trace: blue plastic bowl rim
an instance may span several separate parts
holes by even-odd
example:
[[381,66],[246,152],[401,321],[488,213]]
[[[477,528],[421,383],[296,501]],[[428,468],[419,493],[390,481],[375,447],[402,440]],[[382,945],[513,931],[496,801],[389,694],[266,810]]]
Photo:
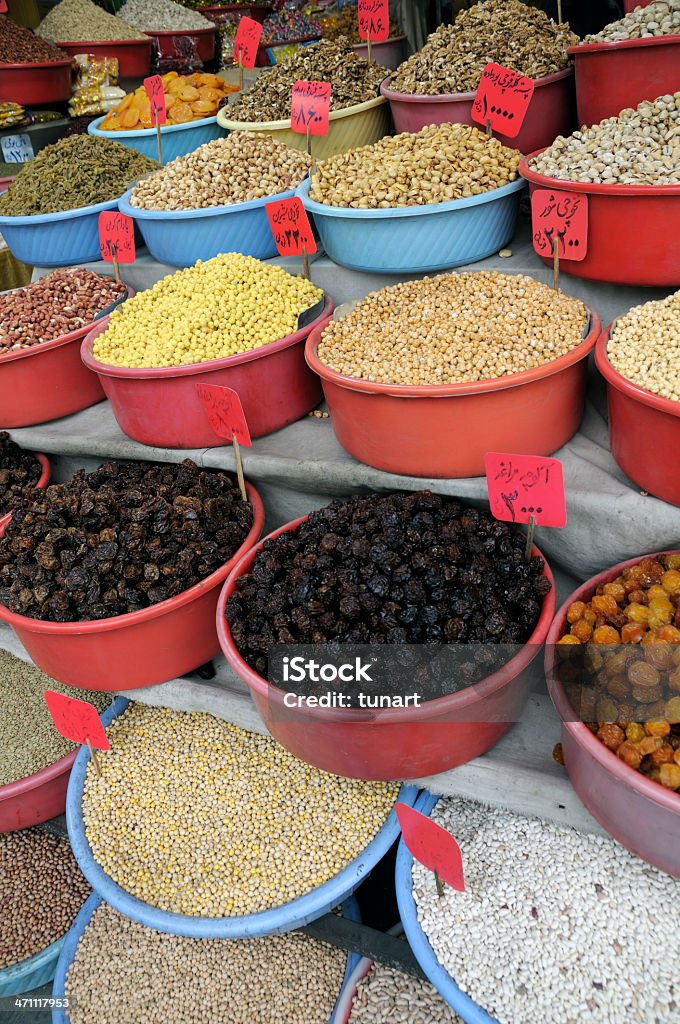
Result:
[[12,965],[0,971],[0,997],[3,993],[4,987],[9,983],[15,984],[23,978],[29,976],[38,970],[47,966],[52,959],[56,959],[57,955],[65,943],[69,933],[67,933],[31,957],[16,964]]
[[[395,872],[395,884],[398,906],[407,939],[417,960],[430,981],[447,1003],[469,1024],[498,1024],[500,1023],[463,992],[440,963],[418,920],[416,906],[413,894],[412,872],[413,858],[402,838],[398,848]],[[424,790],[416,801],[415,808],[429,817],[440,798]]]
[[[200,938],[244,938],[288,931],[314,920],[341,903],[353,892],[390,848],[399,835],[398,820],[393,806],[385,823],[364,850],[339,873],[315,889],[287,903],[274,908],[243,916],[215,918],[183,915],[158,909],[130,894],[109,877],[95,859],[86,837],[82,809],[85,774],[90,755],[87,747],[81,747],[76,757],[69,780],[66,802],[67,827],[75,858],[83,874],[95,891],[124,915],[162,932]],[[120,697],[100,716],[105,727],[125,710],[130,702]],[[412,785],[402,785],[396,799],[413,807],[419,789]]]
[[[99,126],[107,115],[105,114],[91,122],[88,126],[88,134],[109,138],[114,140],[125,138],[148,138],[153,141],[155,134],[154,127],[140,129],[118,130],[101,130]],[[180,125],[170,125],[166,124],[161,126],[161,135],[168,134],[176,131],[187,130],[218,124],[217,115],[195,120]]]
[[222,205],[215,207],[175,210],[149,210],[132,206],[130,200],[133,189],[137,186],[133,186],[120,198],[119,207],[121,211],[136,220],[164,221],[173,221],[192,220],[245,212],[264,207],[271,202],[291,198],[296,195],[297,188],[290,189],[258,199]]
[[481,194],[447,202],[405,207],[392,207],[381,209],[360,209],[331,206],[309,199],[310,179],[305,179],[296,191],[296,195],[301,198],[304,207],[315,216],[335,218],[362,219],[390,219],[452,212],[504,198],[523,189],[527,183],[521,176],[508,184]]
[[[98,893],[93,892],[84,903],[68,933],[60,940],[63,944],[56,967],[52,995],[53,999],[64,999],[66,995],[66,983],[69,970],[75,958],[76,951],[86,927],[96,910],[104,901]],[[329,1019],[329,1024],[334,1024],[338,1005],[342,994],[361,960],[358,954],[347,951],[347,961],[344,975],[333,1010]],[[358,903],[353,896],[348,896],[342,903],[343,915],[353,922],[361,923],[361,915]],[[56,1008],[52,1010],[52,1024],[69,1024],[70,1019],[67,1010]]]
[[21,226],[42,226],[50,223],[73,219],[97,214],[105,210],[117,208],[120,196],[104,202],[52,213],[16,216],[0,216],[0,226],[6,227]]

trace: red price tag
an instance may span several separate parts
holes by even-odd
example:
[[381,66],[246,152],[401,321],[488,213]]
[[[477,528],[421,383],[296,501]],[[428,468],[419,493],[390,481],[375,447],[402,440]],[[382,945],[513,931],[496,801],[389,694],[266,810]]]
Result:
[[358,26],[360,37],[365,40],[370,36],[371,41],[382,42],[389,38],[389,0],[359,0],[358,7]]
[[485,464],[491,513],[499,520],[527,524],[533,514],[537,526],[564,527],[567,519],[562,462],[553,458],[501,453],[486,453]]
[[292,197],[287,199],[273,202],[266,205],[266,210],[279,254],[283,256],[301,255],[303,245],[307,256],[316,252],[316,245],[311,226],[300,197]]
[[240,63],[243,67],[251,69],[255,66],[257,51],[259,46],[263,28],[262,24],[244,15],[239,22],[233,45],[233,62]]
[[431,871],[436,871],[441,880],[458,891],[465,891],[464,876],[461,850],[453,836],[430,818],[405,804],[397,801],[395,808],[405,844],[413,856]]
[[93,747],[102,750],[107,750],[111,747],[109,741],[96,709],[89,702],[55,692],[50,690],[45,690],[44,697],[56,728],[61,735],[74,743],[85,744],[89,741]]
[[252,443],[244,412],[240,399],[236,391],[225,386],[197,383],[196,389],[209,420],[211,427],[216,434],[231,441],[234,436],[239,444],[251,447]]
[[0,0],[0,13],[7,13],[8,9],[8,6],[6,0]]
[[132,264],[135,260],[134,221],[128,216],[117,211],[102,211],[99,216],[98,222],[101,254],[103,260],[110,263],[115,259],[122,264]]
[[150,104],[150,115],[153,124],[165,124],[167,119],[166,108],[166,101],[162,79],[160,75],[156,75],[144,79],[144,87],[148,96]]
[[304,134],[309,130],[311,135],[322,136],[327,134],[329,129],[329,120],[331,89],[331,84],[327,82],[297,80],[292,87],[291,110],[291,127],[293,131]]
[[558,254],[560,258],[578,261],[583,260],[587,254],[588,236],[588,195],[583,193],[544,189],[535,189],[531,197],[532,221],[532,232],[534,249],[541,256],[552,257],[554,238],[558,240]]
[[511,138],[518,135],[534,91],[534,84],[533,80],[515,71],[503,67],[495,63],[488,63],[484,70],[472,106],[471,116],[474,121],[484,126],[489,123],[492,130]]

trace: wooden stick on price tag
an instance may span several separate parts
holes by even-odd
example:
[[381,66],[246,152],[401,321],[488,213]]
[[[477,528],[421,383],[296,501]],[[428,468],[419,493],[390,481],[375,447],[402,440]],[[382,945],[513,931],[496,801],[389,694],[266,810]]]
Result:
[[[243,91],[244,79],[244,68],[239,55],[238,67],[239,65],[239,90],[242,94]],[[240,50],[239,53],[240,56]]]
[[237,475],[242,501],[247,502],[247,497],[243,465],[240,446],[235,433],[232,433],[232,442],[236,465]]
[[97,775],[101,777],[101,769],[94,749],[89,738],[86,741],[89,752]]
[[488,136],[492,136],[492,131],[490,118],[486,120],[486,125],[485,129],[487,137]]
[[367,58],[370,64],[372,60],[371,49],[371,37],[370,32],[367,32],[366,43],[367,41]]
[[163,162],[162,147],[161,126],[160,122],[157,117],[156,122],[156,133],[157,139],[158,157],[158,161],[162,166]]
[[444,884],[441,879],[435,867],[434,871],[434,875],[438,898],[442,898],[444,895]]
[[120,275],[119,266],[117,258],[117,247],[115,243],[111,244],[112,261],[114,276],[116,283],[121,283],[121,279]]
[[248,446],[252,443],[244,412],[238,395],[234,390],[221,385],[213,385],[198,383],[195,389],[203,406],[213,431],[219,436],[232,441],[238,481],[241,497],[244,502],[248,502],[240,445],[239,441]]
[[303,273],[305,277],[309,280],[311,280],[310,273],[310,268],[308,255],[306,249],[304,242],[301,246],[301,251],[303,266]]
[[311,149],[311,133],[310,128],[311,127],[307,126],[306,133],[306,151],[307,155],[311,157],[312,154]]
[[525,561],[529,562],[532,556],[531,554],[533,546],[536,522],[535,516],[532,514],[530,517],[528,526],[525,550]]
[[557,0],[557,5],[558,23],[562,23],[563,18],[562,17],[562,0]]
[[553,287],[555,291],[559,290],[559,238],[555,235],[552,240],[553,250]]

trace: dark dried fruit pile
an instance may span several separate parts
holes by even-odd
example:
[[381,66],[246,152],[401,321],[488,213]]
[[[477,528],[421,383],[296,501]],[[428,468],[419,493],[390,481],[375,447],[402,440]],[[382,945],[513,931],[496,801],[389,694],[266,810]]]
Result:
[[136,611],[177,595],[211,574],[231,557],[244,540],[253,522],[251,506],[242,502],[237,485],[227,473],[202,470],[189,459],[177,465],[157,465],[146,463],[106,463],[93,473],[79,472],[67,483],[48,487],[31,506],[17,508],[0,546],[0,602],[16,613],[48,621],[67,622],[100,619]]
[[[268,677],[268,648],[273,644],[325,644],[334,642],[360,644],[515,644],[526,642],[539,617],[543,597],[551,589],[540,557],[524,562],[524,536],[517,530],[455,500],[424,491],[407,494],[357,496],[316,511],[294,532],[287,532],[267,543],[254,562],[252,574],[242,578],[227,605],[227,616],[235,642],[243,658],[262,676]],[[470,676],[481,677],[472,667]]]
[[23,498],[28,496],[37,482],[42,472],[41,465],[33,453],[25,451],[12,441],[8,432],[0,430],[0,516],[12,511]]

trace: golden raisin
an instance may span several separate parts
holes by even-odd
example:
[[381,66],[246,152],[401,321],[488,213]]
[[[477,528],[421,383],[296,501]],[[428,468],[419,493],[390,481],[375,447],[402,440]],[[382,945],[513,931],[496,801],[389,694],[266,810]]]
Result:
[[[617,704],[610,698],[603,698],[598,701],[596,707],[596,713],[598,724],[609,723],[615,723],[619,716],[619,710]],[[622,735],[621,740],[624,740]]]
[[674,613],[674,607],[670,600],[666,599],[656,598],[649,602],[648,607],[648,623],[651,628],[655,629],[671,623]]
[[558,644],[580,644],[581,642],[577,637],[572,634],[567,634],[558,640]]
[[650,736],[646,736],[636,744],[638,750],[642,756],[647,756],[659,749],[663,744],[663,739],[659,737]]
[[609,749],[616,751],[620,745],[624,742],[624,732],[617,725],[609,723],[600,724],[596,735]]
[[634,743],[638,743],[644,738],[645,734],[643,726],[639,723],[635,722],[630,722],[626,728],[625,733],[628,740]]
[[596,624],[597,618],[596,613],[590,607],[586,607],[582,617],[587,622],[592,625]]
[[680,723],[680,697],[674,697],[666,702],[664,711],[667,721],[672,724]]
[[623,603],[626,597],[626,593],[623,584],[620,582],[615,581],[605,584],[602,589],[604,594],[613,597],[617,604]]
[[673,650],[671,645],[655,642],[651,642],[648,644],[644,645],[644,660],[655,668],[660,671],[666,671],[673,667]]
[[589,642],[593,632],[591,625],[582,618],[571,626],[571,633],[582,643]]
[[598,644],[613,644],[620,643],[621,637],[618,631],[611,626],[605,625],[600,625],[593,631],[592,638],[592,642]]
[[619,610],[616,602],[613,597],[604,594],[594,596],[591,602],[591,606],[598,615],[602,615],[606,617],[617,614]]
[[672,625],[664,625],[656,631],[656,636],[659,641],[676,645],[680,644],[680,629]]
[[625,740],[617,750],[617,756],[628,765],[636,770],[639,769],[642,759],[642,755],[636,746]]
[[581,601],[575,601],[569,607],[567,613],[567,621],[572,624],[580,620],[582,617],[586,607],[585,603]]
[[554,760],[560,765],[564,765],[564,758],[562,745],[559,741],[553,748],[552,756]]
[[624,644],[639,644],[646,631],[645,625],[635,622],[629,622],[621,629],[621,639]]
[[674,762],[679,765],[680,765],[680,748],[677,748],[674,753]]
[[648,736],[665,737],[670,733],[670,724],[666,721],[646,721],[644,728]]
[[680,665],[668,674],[667,680],[669,688],[673,691],[680,693]]
[[661,584],[667,593],[673,595],[680,595],[680,570],[673,568],[666,571],[661,578]]
[[680,789],[680,765],[676,764],[662,764],[660,768],[660,773],[659,780],[661,784],[668,788],[675,790]]
[[648,602],[647,592],[641,589],[632,590],[628,595],[628,603],[638,603],[646,606]]
[[[640,703],[647,705],[647,713],[650,717],[654,717],[653,712],[653,708],[649,705],[653,705],[662,700],[663,696],[663,689],[661,685],[649,687],[633,687],[633,698]],[[663,710],[663,702],[660,709]]]
[[628,667],[628,678],[634,687],[654,687],[658,685],[660,678],[659,672],[651,665],[644,661],[636,661]]
[[673,763],[673,758],[674,752],[670,744],[664,743],[656,750],[650,754],[650,761],[656,766],[660,766],[667,763]]
[[626,674],[621,673],[615,675],[608,680],[607,687],[607,691],[614,700],[621,701],[629,696],[631,686]]
[[625,608],[624,613],[629,622],[633,622],[641,624],[646,624],[649,617],[649,612],[646,606],[638,602],[633,602]]
[[667,569],[680,569],[680,553],[678,554],[668,554],[663,557],[662,561]]

